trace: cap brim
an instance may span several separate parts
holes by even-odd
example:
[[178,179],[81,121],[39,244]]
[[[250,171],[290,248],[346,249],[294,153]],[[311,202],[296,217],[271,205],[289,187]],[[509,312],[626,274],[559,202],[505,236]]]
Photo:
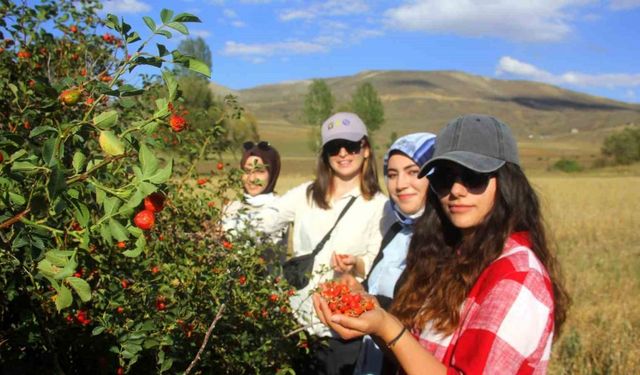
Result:
[[359,132],[357,132],[350,133],[345,132],[337,134],[333,134],[325,139],[323,139],[323,143],[322,144],[323,146],[327,144],[328,142],[339,139],[351,141],[355,142],[359,141],[367,135]]
[[476,172],[483,173],[487,173],[494,172],[505,164],[505,161],[484,155],[465,151],[452,151],[431,159],[422,166],[418,176],[423,177],[431,170],[438,161],[450,161],[461,165]]

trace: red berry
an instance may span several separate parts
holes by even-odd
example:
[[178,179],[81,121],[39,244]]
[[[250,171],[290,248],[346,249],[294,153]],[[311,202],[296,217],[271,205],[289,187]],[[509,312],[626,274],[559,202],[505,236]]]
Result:
[[121,285],[123,289],[126,289],[129,285],[128,280],[124,279],[121,280]]
[[121,306],[119,306],[116,310],[118,314],[122,314],[124,312],[124,308]]
[[117,372],[116,371],[117,375],[124,375],[124,369],[122,367],[118,367]]
[[213,201],[211,201],[207,203],[208,207],[213,208],[211,207],[215,207],[216,203]]
[[274,294],[271,294],[269,297],[270,301],[274,302],[278,301],[278,295]]
[[159,192],[155,192],[147,196],[144,200],[144,205],[145,209],[154,212],[160,212],[163,208],[165,198],[164,194]]
[[160,272],[160,270],[158,266],[153,266],[151,270],[152,274],[158,274],[156,273]]
[[207,179],[201,178],[197,180],[197,184],[199,185],[203,185],[207,183]]
[[227,241],[223,241],[223,247],[228,250],[233,248],[233,244],[231,242]]
[[71,25],[69,29],[72,33],[76,33],[78,31],[78,27],[75,25]]
[[246,276],[242,275],[239,277],[239,281],[240,285],[244,285],[246,282]]
[[81,69],[80,74],[83,78],[84,77],[87,75],[87,70],[88,69],[85,68]]
[[178,115],[172,114],[169,119],[169,124],[173,131],[176,132],[181,132],[185,128],[187,124],[185,118]]
[[145,209],[141,211],[136,214],[133,220],[135,225],[139,228],[143,230],[149,230],[154,226],[155,222],[154,212]]
[[117,243],[117,247],[121,249],[127,248],[126,247],[126,243],[123,241],[121,241]]
[[158,311],[162,311],[166,309],[166,304],[162,302],[157,302],[156,304],[156,308]]
[[21,51],[17,52],[17,57],[20,59],[27,59],[31,58],[32,54],[28,51],[24,50],[19,50]]
[[224,164],[222,162],[218,162],[216,166],[218,170],[222,170],[224,168]]

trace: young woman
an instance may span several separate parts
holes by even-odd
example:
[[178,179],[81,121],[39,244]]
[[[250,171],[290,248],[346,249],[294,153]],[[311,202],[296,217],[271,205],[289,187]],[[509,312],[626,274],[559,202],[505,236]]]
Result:
[[557,263],[547,243],[537,197],[520,167],[516,143],[508,127],[493,117],[482,115],[467,115],[451,121],[438,136],[434,156],[421,170],[421,175],[428,174],[430,187],[425,214],[417,221],[407,258],[407,267],[389,313],[379,307],[356,318],[333,314],[319,295],[314,295],[314,303],[321,319],[343,337],[350,338],[367,333],[379,337],[393,353],[406,374],[541,374],[546,372],[553,338],[557,335],[565,319],[569,298],[562,284]]
[[[423,214],[425,208],[428,186],[428,181],[424,178],[419,178],[420,167],[430,159],[434,151],[435,135],[430,133],[414,133],[399,138],[391,146],[385,155],[383,168],[389,199],[386,206],[383,220],[384,228],[390,228],[385,231],[380,251],[364,284],[369,293],[375,296],[382,307],[387,308],[393,299],[396,283],[406,265],[406,255],[416,220]],[[365,336],[356,367],[356,374],[373,374],[388,373],[395,367],[392,362],[388,361],[383,362],[383,353],[369,336]]]
[[[242,179],[244,194],[243,199],[232,202],[224,208],[222,223],[222,227],[226,234],[232,236],[245,229],[247,220],[251,213],[273,202],[276,197],[274,191],[280,170],[280,156],[277,150],[265,141],[254,143],[249,141],[243,144],[244,151],[240,163],[243,172]],[[281,232],[276,232],[271,238],[272,242],[279,243],[283,241],[283,236]]]
[[351,374],[359,351],[360,340],[345,341],[332,336],[330,330],[320,322],[315,314],[310,294],[320,282],[333,278],[338,274],[331,268],[332,253],[354,256],[358,261],[352,265],[359,274],[366,275],[378,251],[382,237],[380,225],[386,197],[380,192],[375,165],[375,157],[369,143],[365,125],[357,115],[350,113],[337,113],[323,123],[321,131],[323,148],[318,158],[315,179],[292,189],[268,207],[260,211],[257,220],[259,224],[258,229],[270,234],[293,222],[293,257],[311,253],[334,225],[339,215],[351,200],[355,199],[315,257],[312,276],[309,283],[290,298],[291,305],[300,323],[308,327],[307,331],[322,338],[329,345],[318,345],[314,350],[313,362],[301,364],[298,373]]

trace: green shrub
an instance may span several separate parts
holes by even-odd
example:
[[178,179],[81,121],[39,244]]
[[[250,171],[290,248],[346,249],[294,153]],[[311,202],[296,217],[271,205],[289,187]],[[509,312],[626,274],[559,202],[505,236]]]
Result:
[[554,163],[551,169],[569,173],[579,172],[584,169],[581,164],[577,160],[572,159],[563,158]]

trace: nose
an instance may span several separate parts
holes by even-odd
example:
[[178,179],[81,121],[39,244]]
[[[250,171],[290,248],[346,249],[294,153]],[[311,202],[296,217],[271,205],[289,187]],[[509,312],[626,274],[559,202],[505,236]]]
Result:
[[457,197],[461,196],[465,196],[467,193],[467,188],[458,180],[456,180],[453,184],[450,190],[450,194]]
[[408,187],[409,183],[408,184],[409,179],[410,178],[403,173],[399,173],[397,176],[397,182],[396,189],[399,190],[403,190]]
[[349,154],[348,153],[345,147],[341,147],[339,153],[337,154],[341,157],[345,157]]

